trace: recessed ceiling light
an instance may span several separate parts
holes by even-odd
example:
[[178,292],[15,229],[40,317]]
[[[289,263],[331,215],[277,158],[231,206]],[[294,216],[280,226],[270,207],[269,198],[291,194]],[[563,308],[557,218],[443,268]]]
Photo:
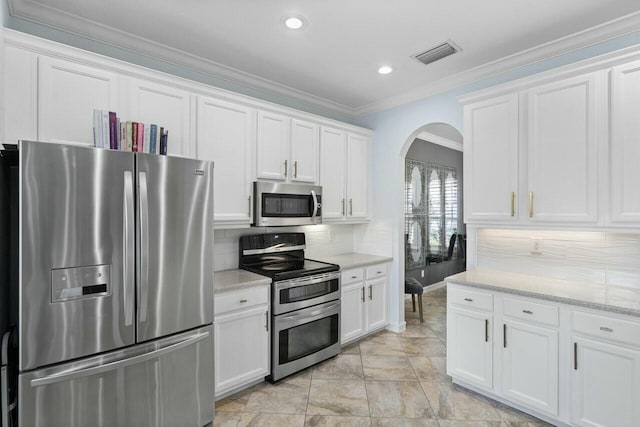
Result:
[[287,17],[284,22],[286,27],[290,29],[295,30],[301,29],[304,25],[304,21],[301,17],[291,16],[292,17]]
[[389,74],[393,72],[393,67],[387,65],[383,65],[378,69],[378,73],[384,75],[385,75]]

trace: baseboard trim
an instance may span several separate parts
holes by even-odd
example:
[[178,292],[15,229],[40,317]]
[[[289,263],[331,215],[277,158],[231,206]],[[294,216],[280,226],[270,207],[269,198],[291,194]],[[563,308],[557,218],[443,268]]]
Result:
[[404,332],[406,329],[406,322],[404,321],[400,323],[391,323],[386,329],[391,332],[398,333]]

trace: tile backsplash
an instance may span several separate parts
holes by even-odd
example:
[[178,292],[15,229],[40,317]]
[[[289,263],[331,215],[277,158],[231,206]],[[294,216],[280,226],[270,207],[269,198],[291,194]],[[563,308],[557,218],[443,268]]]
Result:
[[640,288],[640,235],[603,232],[578,232],[556,231],[520,230],[478,229],[477,234],[477,267],[488,268],[504,271],[573,280],[581,280],[593,283]]
[[214,267],[215,271],[239,268],[239,241],[241,235],[284,232],[304,232],[306,236],[306,247],[305,256],[312,259],[353,252],[354,248],[354,225],[317,225],[315,226],[267,228],[255,227],[246,229],[216,230],[214,236]]

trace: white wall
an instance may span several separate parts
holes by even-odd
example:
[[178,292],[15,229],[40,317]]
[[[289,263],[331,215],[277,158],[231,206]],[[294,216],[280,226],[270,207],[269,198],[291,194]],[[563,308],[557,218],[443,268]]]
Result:
[[354,225],[317,225],[315,226],[287,227],[270,228],[258,227],[243,229],[216,230],[214,234],[214,267],[215,271],[239,268],[239,236],[255,234],[286,232],[304,232],[306,237],[306,246],[305,257],[313,259],[321,259],[325,257],[354,252]]

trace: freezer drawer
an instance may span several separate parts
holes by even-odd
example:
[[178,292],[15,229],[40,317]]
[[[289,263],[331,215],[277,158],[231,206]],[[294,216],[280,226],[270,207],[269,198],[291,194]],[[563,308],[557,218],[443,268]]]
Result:
[[19,375],[19,426],[83,427],[140,426],[158,427],[189,426],[199,427],[212,423],[214,394],[212,326],[207,326],[196,330],[99,356]]

